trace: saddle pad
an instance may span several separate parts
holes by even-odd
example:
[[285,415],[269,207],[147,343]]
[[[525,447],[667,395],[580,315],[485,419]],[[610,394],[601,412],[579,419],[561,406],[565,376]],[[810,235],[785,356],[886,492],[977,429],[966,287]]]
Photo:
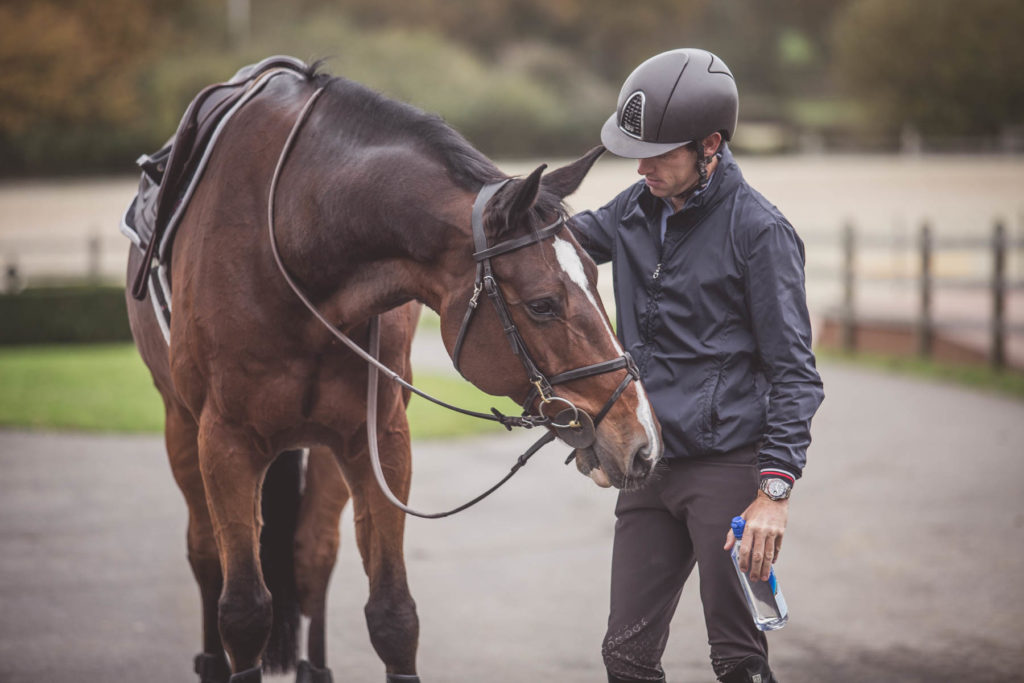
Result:
[[171,303],[169,272],[171,249],[175,232],[202,175],[217,140],[234,113],[261,90],[271,79],[283,73],[305,79],[310,69],[302,62],[291,57],[276,56],[242,68],[230,81],[205,88],[190,104],[174,136],[157,152],[139,157],[137,163],[142,170],[138,190],[122,217],[119,230],[150,258],[141,264],[132,289],[135,298],[142,300],[148,291],[165,340],[169,342]]
[[217,138],[236,111],[263,88],[273,77],[283,73],[305,78],[309,66],[294,58],[285,56],[275,56],[241,69],[227,82],[209,86],[199,93],[187,109],[175,133],[159,151],[139,157],[137,163],[142,170],[138,191],[121,220],[121,231],[140,249],[146,250],[153,239],[160,240],[154,255],[160,262],[169,263],[174,232],[202,175]]

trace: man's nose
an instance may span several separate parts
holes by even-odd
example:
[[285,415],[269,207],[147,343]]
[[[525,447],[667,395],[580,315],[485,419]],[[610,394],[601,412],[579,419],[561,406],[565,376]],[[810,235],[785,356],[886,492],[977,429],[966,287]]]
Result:
[[637,172],[641,175],[645,175],[651,172],[651,165],[648,159],[639,159],[638,162]]

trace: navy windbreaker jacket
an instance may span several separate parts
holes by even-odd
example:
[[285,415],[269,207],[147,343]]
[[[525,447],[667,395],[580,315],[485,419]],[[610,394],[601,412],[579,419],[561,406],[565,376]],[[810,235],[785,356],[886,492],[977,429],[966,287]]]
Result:
[[825,396],[811,348],[811,333],[804,286],[804,246],[797,233],[777,209],[746,183],[729,150],[725,148],[708,188],[691,198],[683,210],[668,217],[665,240],[661,242],[660,219],[665,202],[650,194],[643,180],[628,188],[601,209],[576,214],[573,229],[582,246],[597,263],[612,262],[618,335],[641,369],[642,380],[662,427],[667,457],[703,457],[758,443],[760,467],[782,468],[799,478],[806,461],[811,419]]

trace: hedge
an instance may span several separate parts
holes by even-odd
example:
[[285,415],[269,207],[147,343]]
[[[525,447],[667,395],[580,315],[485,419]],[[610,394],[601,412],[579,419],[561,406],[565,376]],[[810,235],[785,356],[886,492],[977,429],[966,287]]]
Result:
[[27,289],[21,293],[0,295],[0,345],[51,343],[90,343],[131,340],[123,286],[82,286]]

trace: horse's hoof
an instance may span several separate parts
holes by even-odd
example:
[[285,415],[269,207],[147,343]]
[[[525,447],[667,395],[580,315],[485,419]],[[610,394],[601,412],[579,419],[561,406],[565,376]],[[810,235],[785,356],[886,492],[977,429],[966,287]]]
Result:
[[229,683],[262,683],[262,672],[260,667],[255,667],[234,674],[229,678]]
[[206,653],[197,654],[194,660],[194,671],[199,675],[200,683],[227,683],[231,675],[231,671],[226,659],[223,655],[217,655]]
[[296,683],[334,683],[330,669],[326,668],[318,668],[313,665],[307,660],[303,660],[299,662],[297,669]]
[[419,675],[411,674],[396,674],[386,673],[386,683],[420,683]]

